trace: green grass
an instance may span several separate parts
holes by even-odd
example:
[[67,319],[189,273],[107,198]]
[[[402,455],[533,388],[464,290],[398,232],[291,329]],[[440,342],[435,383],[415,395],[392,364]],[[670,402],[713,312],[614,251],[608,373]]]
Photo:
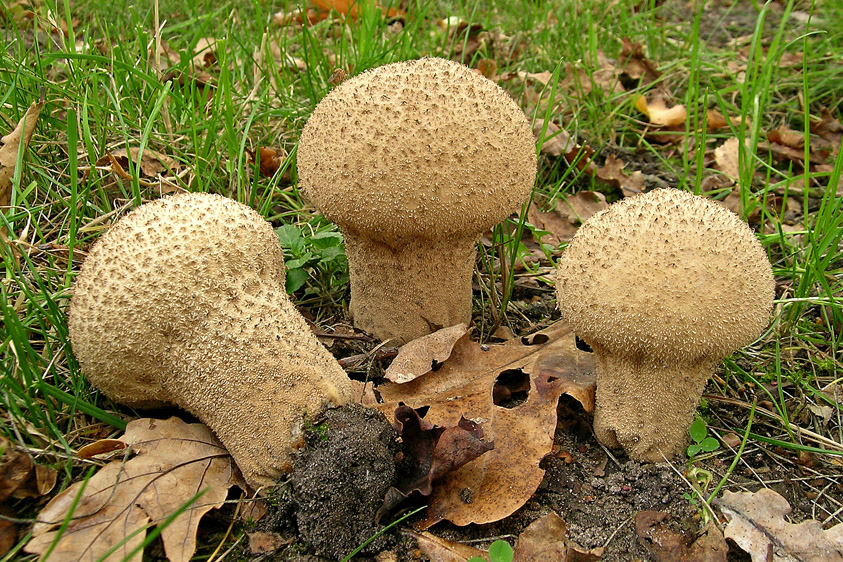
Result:
[[[656,164],[646,171],[697,193],[710,170],[706,152],[732,136],[743,140],[738,193],[744,217],[750,217],[771,260],[778,283],[774,324],[756,343],[728,360],[710,389],[747,407],[727,406],[710,399],[709,427],[747,436],[746,450],[832,451],[818,456],[817,472],[840,471],[834,460],[841,449],[840,405],[828,391],[843,378],[843,198],[836,193],[843,156],[828,161],[832,171],[803,170],[800,165],[779,162],[759,147],[767,130],[784,125],[806,133],[824,106],[841,119],[843,35],[843,7],[833,1],[768,3],[748,10],[746,2],[687,13],[685,2],[596,2],[460,2],[412,0],[400,31],[369,5],[358,20],[342,23],[333,17],[312,26],[277,26],[271,14],[303,7],[266,2],[170,0],[131,9],[122,3],[34,0],[35,19],[23,19],[6,5],[0,9],[0,133],[6,135],[43,90],[47,100],[23,167],[16,168],[12,205],[1,214],[11,242],[2,244],[0,360],[2,379],[0,431],[43,463],[61,469],[61,487],[80,477],[83,466],[72,459],[75,449],[122,426],[132,413],[113,405],[88,386],[68,345],[66,314],[74,277],[91,244],[116,219],[164,189],[218,192],[254,207],[286,235],[285,254],[299,270],[293,297],[321,323],[341,319],[348,296],[347,274],[335,230],[297,193],[294,144],[309,114],[331,87],[331,76],[338,67],[353,75],[380,64],[426,55],[449,56],[471,44],[468,30],[451,38],[437,21],[454,15],[487,31],[483,45],[466,60],[473,67],[482,59],[495,59],[499,73],[555,71],[563,81],[569,68],[599,69],[599,50],[616,62],[624,36],[641,43],[662,74],[657,82],[619,94],[596,87],[587,93],[552,83],[543,91],[517,78],[500,81],[531,117],[552,120],[599,153],[608,147],[620,146],[629,171],[645,160]],[[497,322],[513,321],[517,262],[526,253],[519,236],[529,228],[522,215],[495,229],[493,243],[477,263],[482,290],[476,305]],[[660,145],[644,135],[643,117],[633,108],[633,95],[662,87],[689,110],[683,143]],[[601,190],[613,200],[619,192],[555,158],[542,156],[535,195],[556,198],[584,189]],[[101,162],[106,152],[129,147],[165,154],[177,162],[168,185],[159,185],[130,163],[128,180],[118,180]],[[263,146],[286,151],[282,171],[270,178],[259,175],[247,152]],[[704,132],[705,108],[736,118],[730,130]],[[200,39],[213,37],[215,62],[208,68],[197,67],[193,52]],[[550,295],[550,262],[528,270]],[[749,406],[765,401],[771,416],[756,414],[749,432]],[[802,66],[780,66],[783,55],[805,52]],[[821,422],[808,406],[833,407],[832,419]],[[747,39],[734,45],[717,37],[724,28]],[[745,57],[743,81],[727,64]],[[67,34],[51,32],[50,19],[66,23]],[[719,451],[731,468],[739,461],[733,452]],[[18,506],[33,515],[33,503]],[[828,441],[807,437],[802,428]],[[193,79],[205,72],[211,82]],[[709,194],[725,198],[728,189]],[[786,212],[789,198],[798,204]]]

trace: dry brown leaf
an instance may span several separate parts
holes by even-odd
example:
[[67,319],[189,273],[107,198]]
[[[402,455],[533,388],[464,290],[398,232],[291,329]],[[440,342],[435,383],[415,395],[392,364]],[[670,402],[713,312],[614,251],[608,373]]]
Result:
[[453,348],[457,341],[470,331],[465,323],[438,330],[433,333],[414,340],[402,346],[399,354],[384,373],[385,378],[395,383],[406,383],[434,369],[450,357]]
[[[357,18],[359,14],[360,0],[311,0],[312,4],[319,10],[326,13],[330,13],[332,11],[336,11],[339,15],[353,19]],[[404,11],[393,7],[386,8],[382,7],[376,2],[373,7],[380,9],[384,16],[390,18],[401,17],[407,14]]]
[[138,155],[141,150],[137,147],[131,147],[127,149],[120,149],[108,152],[95,163],[100,167],[107,167],[119,181],[132,181],[133,177],[130,173],[130,158],[133,165],[138,167],[138,182],[141,186],[158,189],[162,195],[176,192],[180,190],[179,186],[168,178],[178,174],[181,167],[175,159],[148,148],[144,150],[138,164]]
[[16,518],[16,513],[6,506],[0,505],[0,557],[4,556],[14,547],[17,542],[17,525],[10,520]]
[[473,557],[479,557],[488,561],[488,554],[478,549],[472,547],[435,536],[428,532],[418,532],[410,531],[409,534],[417,540],[419,548],[430,560],[430,562],[464,562]]
[[565,561],[567,557],[568,547],[566,539],[566,522],[553,511],[546,515],[534,521],[520,534],[514,553],[514,561],[523,562],[543,562],[552,560]]
[[273,14],[272,19],[273,23],[280,27],[285,27],[292,24],[302,24],[313,25],[328,18],[330,13],[326,11],[307,8],[306,10],[298,9],[290,11],[280,11]]
[[295,541],[295,538],[285,539],[277,533],[269,532],[247,532],[246,534],[249,540],[249,547],[250,553],[255,555],[274,552],[283,546],[290,544]]
[[[132,459],[110,462],[87,481],[75,483],[51,500],[39,515],[32,531],[32,538],[25,548],[29,553],[43,554],[58,535],[57,529],[65,519],[76,496],[82,494],[68,526],[59,540],[50,558],[51,562],[96,561],[115,545],[125,540],[124,544],[106,558],[107,562],[121,561],[145,540],[147,523],[154,525],[163,521],[199,492],[204,492],[200,499],[174,519],[161,533],[167,558],[173,562],[188,562],[195,551],[197,527],[202,516],[211,509],[222,505],[231,486],[245,487],[236,472],[231,458],[210,430],[202,424],[188,424],[173,416],[168,420],[140,419],[130,422],[122,439],[136,455]],[[143,554],[141,550],[129,561],[140,562]]]
[[635,527],[639,542],[660,562],[727,562],[728,546],[721,532],[714,523],[710,522],[699,536],[691,535],[670,529],[666,523],[670,516],[666,513],[655,511],[639,511],[635,517]]
[[[455,426],[462,417],[483,425],[484,439],[495,442],[495,449],[442,478],[434,488],[426,518],[419,526],[426,528],[445,518],[458,525],[497,521],[511,514],[528,500],[541,482],[544,472],[539,466],[541,459],[551,451],[556,423],[556,405],[561,394],[568,393],[581,403],[586,411],[593,411],[594,387],[592,354],[577,350],[573,333],[568,326],[560,322],[535,334],[498,345],[480,345],[464,335],[455,345],[450,356],[439,368],[404,384],[388,384],[378,388],[384,402],[377,407],[389,416],[401,402],[415,409],[427,407],[426,422],[444,427]],[[507,395],[515,400],[497,404],[494,397]]]
[[738,180],[740,171],[739,166],[739,154],[740,142],[738,138],[733,137],[727,140],[714,151],[716,168],[731,179],[733,183]]
[[[580,148],[567,132],[552,122],[547,122],[544,139],[541,149],[541,153],[553,156],[566,156],[572,153],[574,157]],[[545,120],[537,118],[533,125],[533,134],[538,142],[542,129],[545,128]]]
[[7,135],[0,138],[0,178],[0,207],[8,206],[11,201],[12,182],[19,152],[22,144],[24,153],[34,132],[44,100],[32,103],[16,126],[14,130]]
[[810,122],[810,131],[829,142],[833,148],[832,155],[836,155],[841,146],[841,138],[843,138],[843,126],[840,121],[832,116],[830,111],[826,108],[822,108],[821,113],[821,120]]
[[217,39],[212,37],[203,37],[198,40],[196,45],[194,48],[194,56],[192,60],[194,67],[207,69],[215,65],[217,61],[216,48]]
[[814,520],[808,520],[798,524],[789,523],[783,518],[792,511],[787,501],[780,495],[772,490],[764,488],[755,493],[745,492],[733,493],[726,490],[722,497],[714,500],[714,505],[718,506],[729,522],[724,533],[725,537],[731,539],[752,557],[752,562],[783,562],[788,561],[815,562],[826,562],[843,561],[843,524],[839,524],[827,530],[823,530],[822,524]]
[[249,149],[245,149],[250,164],[254,164],[256,156],[259,163],[259,172],[262,177],[273,177],[283,164],[287,156],[286,152],[283,149],[279,150],[267,147],[259,147],[257,151],[253,151]]
[[663,97],[659,94],[655,94],[650,102],[645,96],[638,96],[635,101],[635,107],[647,116],[650,123],[655,126],[662,127],[668,127],[682,125],[685,121],[687,114],[685,106],[680,104],[672,107],[668,107]]
[[544,71],[539,73],[531,73],[520,71],[515,74],[518,78],[524,81],[528,81],[529,80],[537,82],[543,86],[547,86],[552,78],[552,73],[548,71]]
[[644,192],[645,188],[645,183],[642,171],[635,171],[631,175],[627,175],[623,170],[626,164],[614,155],[610,154],[607,158],[603,167],[596,170],[595,175],[600,180],[620,188],[626,197],[630,197]]
[[17,499],[42,497],[52,490],[56,482],[57,474],[55,470],[44,466],[36,465],[28,454],[16,450],[10,441],[0,437],[0,503],[11,497]]
[[634,81],[640,81],[640,85],[648,85],[658,79],[661,75],[657,69],[655,64],[648,60],[643,53],[643,46],[638,42],[633,42],[625,36],[622,40],[622,51],[620,59],[620,65],[627,76]]
[[562,200],[557,200],[554,209],[549,211],[542,211],[538,203],[534,201],[528,210],[527,221],[537,227],[550,233],[542,237],[542,243],[556,246],[571,239],[581,223],[594,214],[609,207],[603,194],[598,192],[582,191],[574,195],[563,196]]
[[120,450],[124,450],[127,446],[125,442],[119,439],[100,439],[81,448],[76,452],[76,457],[80,459],[89,459],[95,456]]

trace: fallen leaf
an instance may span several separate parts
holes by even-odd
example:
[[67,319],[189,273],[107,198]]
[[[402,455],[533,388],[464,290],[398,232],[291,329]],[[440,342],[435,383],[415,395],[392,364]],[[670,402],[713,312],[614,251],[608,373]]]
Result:
[[388,490],[384,502],[376,514],[375,521],[379,522],[385,515],[415,491],[425,496],[431,495],[433,482],[493,449],[495,445],[483,439],[483,430],[479,425],[462,417],[456,426],[448,427],[435,426],[423,419],[416,410],[407,406],[400,406],[395,409],[393,426],[403,442],[406,461],[413,467],[396,485]]
[[254,555],[274,552],[283,546],[294,543],[295,538],[285,539],[277,533],[269,532],[247,532],[246,534],[249,540],[249,547],[250,553]]
[[56,484],[57,472],[53,469],[36,464],[28,454],[16,450],[10,441],[0,437],[0,503],[11,497],[17,499],[42,497],[50,492]]
[[[560,516],[552,511],[550,513],[535,520],[519,535],[513,554],[513,562],[598,562],[602,554],[603,548],[585,550],[574,542],[566,539],[566,524]],[[420,550],[434,562],[465,562],[474,557],[479,557],[485,560],[489,560],[489,554],[482,550],[435,536],[427,532],[418,532],[410,531],[410,535],[417,539]]]
[[321,10],[317,10],[313,8],[307,8],[306,10],[298,9],[290,11],[280,11],[273,14],[272,19],[274,24],[281,27],[285,27],[294,23],[301,24],[313,25],[328,18],[331,14],[327,11]]
[[643,52],[643,46],[638,42],[633,42],[625,36],[622,40],[622,51],[620,59],[620,64],[623,73],[630,79],[636,81],[640,81],[636,86],[652,84],[662,74],[657,70],[656,65],[646,58]]
[[0,506],[0,557],[4,556],[14,547],[17,542],[17,525],[10,520],[17,516],[11,509],[6,506]]
[[827,108],[822,108],[820,120],[810,122],[810,131],[829,142],[833,148],[832,154],[835,155],[839,152],[841,145],[841,138],[843,138],[843,126],[838,119],[834,118],[831,113]]
[[638,96],[635,101],[635,106],[640,112],[645,114],[652,125],[660,127],[666,127],[677,126],[683,124],[687,116],[687,112],[685,106],[680,104],[669,108],[661,94],[655,94],[650,102],[645,96]]
[[176,192],[180,190],[179,186],[168,178],[178,175],[181,168],[177,161],[170,157],[148,148],[143,151],[139,163],[137,158],[141,150],[137,147],[131,147],[127,149],[120,149],[108,152],[95,163],[100,167],[107,167],[119,180],[128,181],[133,181],[133,176],[128,172],[131,168],[130,163],[135,166],[138,172],[138,182],[141,186],[158,188],[161,194],[167,194]]
[[479,557],[484,560],[488,560],[488,554],[478,549],[452,541],[435,536],[428,532],[421,532],[409,531],[410,536],[416,539],[421,552],[429,558],[431,562],[464,562],[473,557]]
[[[544,138],[541,149],[541,153],[553,156],[565,156],[572,152],[577,152],[580,148],[567,132],[552,122],[547,122]],[[533,125],[533,134],[538,142],[543,128],[545,128],[545,120],[537,118]]]
[[119,439],[100,439],[81,448],[76,452],[76,457],[80,459],[89,459],[95,456],[109,453],[120,450],[124,450],[127,446],[125,442]]
[[[312,0],[313,5],[319,10],[328,13],[334,11],[344,17],[348,17],[354,20],[358,17],[360,2],[357,0]],[[406,15],[404,11],[393,7],[385,8],[374,2],[374,7],[381,10],[382,14],[388,18],[402,17]]]
[[[32,538],[25,547],[25,552],[43,554],[58,536],[58,529],[66,517],[77,495],[81,494],[69,524],[59,539],[50,558],[51,562],[100,560],[113,546],[123,542],[121,546],[103,560],[108,562],[124,560],[131,551],[143,543],[147,524],[158,525],[199,492],[204,492],[200,499],[174,519],[161,533],[166,555],[171,562],[188,562],[195,551],[197,527],[202,516],[211,509],[222,506],[230,487],[236,485],[245,488],[227,452],[208,428],[200,423],[188,424],[175,417],[166,420],[140,419],[129,422],[122,439],[136,456],[127,460],[116,460],[103,467],[86,482],[77,482],[52,499],[39,514],[32,530]],[[143,558],[141,550],[128,560],[138,562]]]
[[266,147],[259,147],[257,151],[246,149],[249,163],[254,165],[256,157],[258,159],[260,176],[272,178],[280,168],[287,157],[286,151]]
[[625,197],[630,197],[644,192],[645,188],[645,183],[642,171],[636,171],[629,175],[624,172],[625,163],[613,154],[610,154],[606,159],[604,166],[596,170],[595,175],[598,179],[621,189]]
[[[387,384],[377,388],[385,402],[377,407],[388,415],[402,403],[414,409],[428,408],[425,421],[442,427],[456,426],[462,417],[482,425],[485,439],[495,442],[495,449],[441,478],[434,488],[426,518],[419,527],[426,528],[445,518],[458,525],[497,521],[511,514],[528,500],[541,482],[544,472],[538,465],[543,457],[551,452],[556,424],[556,405],[561,394],[568,393],[582,404],[587,412],[593,411],[594,401],[593,355],[577,349],[573,333],[567,325],[560,322],[537,333],[498,345],[480,345],[464,335],[454,346],[450,356],[438,370],[429,372],[405,384]],[[495,403],[494,396],[500,394],[501,386],[510,389],[527,387],[527,392],[515,392],[515,399],[506,403]]]
[[194,49],[194,56],[192,60],[194,67],[207,69],[215,65],[217,61],[216,50],[217,39],[212,37],[200,37]]
[[524,81],[531,80],[537,82],[543,86],[547,86],[552,78],[553,74],[549,71],[545,71],[538,73],[530,73],[521,71],[516,73],[517,77]]
[[666,522],[670,517],[667,513],[655,511],[639,511],[635,517],[635,529],[640,543],[651,552],[655,559],[661,562],[727,562],[728,546],[722,534],[715,524],[711,521],[699,536],[688,536],[684,533],[670,529]]
[[554,209],[547,211],[542,211],[538,202],[534,201],[528,210],[527,221],[537,227],[549,233],[542,238],[542,243],[556,246],[571,239],[581,224],[592,215],[607,208],[608,204],[603,194],[598,192],[582,191],[576,194],[564,196],[556,201]]
[[738,138],[732,137],[725,141],[722,145],[715,149],[714,154],[716,167],[734,182],[738,180],[740,172],[739,165],[739,154],[740,142]]
[[385,378],[395,383],[406,383],[434,369],[450,357],[453,348],[457,341],[468,333],[470,328],[465,324],[457,324],[457,325],[441,329],[431,334],[416,339],[402,346],[398,355],[384,373]]
[[0,139],[0,179],[0,207],[10,206],[11,198],[12,183],[15,169],[18,164],[18,154],[22,147],[24,155],[34,132],[40,112],[44,103],[43,99],[31,104],[13,131]]
[[728,521],[724,535],[736,543],[751,556],[753,562],[783,562],[787,561],[820,562],[843,561],[843,524],[839,524],[827,530],[823,530],[822,524],[814,520],[808,520],[798,524],[789,523],[783,518],[792,511],[787,501],[773,490],[763,488],[756,493],[744,492],[734,493],[727,491],[713,502],[721,511]]
[[567,560],[568,547],[566,539],[566,523],[558,514],[552,511],[546,515],[532,522],[519,536],[514,553],[514,561],[521,562],[530,562],[563,561]]

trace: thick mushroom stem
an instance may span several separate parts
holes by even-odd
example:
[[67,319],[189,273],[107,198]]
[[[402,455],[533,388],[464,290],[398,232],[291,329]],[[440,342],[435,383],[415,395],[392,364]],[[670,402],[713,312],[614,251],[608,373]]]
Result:
[[383,339],[394,338],[394,343],[404,343],[442,328],[461,323],[470,323],[472,308],[471,278],[473,274],[477,236],[427,240],[415,240],[397,245],[391,245],[345,232],[351,289],[350,311],[356,326]]
[[[643,462],[661,462],[681,454],[688,440],[688,428],[694,419],[695,411],[704,387],[715,366],[714,361],[678,362],[673,359],[613,355],[599,346],[594,346],[597,377],[597,389],[593,428],[598,441],[611,448],[623,447],[630,457]],[[648,390],[634,395],[629,392],[630,387]]]
[[270,486],[290,466],[292,430],[304,413],[316,414],[325,404],[340,404],[352,399],[352,384],[340,366],[316,339],[285,293],[283,252],[272,227],[250,208],[222,197],[199,193],[178,195],[143,205],[116,223],[92,248],[77,278],[68,318],[73,351],[89,381],[113,400],[135,407],[152,407],[172,404],[189,411],[214,430],[252,486]]

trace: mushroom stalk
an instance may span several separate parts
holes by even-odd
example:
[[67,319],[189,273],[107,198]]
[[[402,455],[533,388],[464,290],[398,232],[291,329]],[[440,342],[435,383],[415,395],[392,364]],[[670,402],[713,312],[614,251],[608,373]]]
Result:
[[302,132],[297,153],[298,176],[304,194],[329,219],[337,223],[346,237],[352,295],[351,306],[355,325],[380,338],[406,342],[444,326],[471,321],[471,275],[475,243],[483,232],[516,211],[531,192],[536,174],[536,149],[529,122],[517,104],[496,84],[463,65],[443,59],[427,58],[377,67],[343,82],[317,105]]
[[398,334],[406,342],[442,328],[471,321],[472,301],[471,283],[475,262],[477,236],[432,240],[425,239],[396,244],[389,244],[345,232],[346,253],[348,257],[351,289],[350,311],[356,326],[371,334]]
[[69,313],[69,330],[74,354],[91,383],[116,402],[140,408],[176,405],[190,412],[216,432],[250,484],[256,487],[273,485],[283,471],[290,469],[292,431],[304,413],[316,414],[325,404],[340,404],[352,399],[352,383],[334,358],[323,348],[285,294],[283,252],[272,226],[250,208],[220,196],[196,193],[176,195],[143,205],[113,225],[93,246],[77,278]]
[[[652,358],[641,360],[612,355],[599,346],[594,346],[596,362],[597,388],[593,427],[595,435],[600,442],[611,448],[623,448],[631,458],[647,462],[661,462],[681,454],[687,440],[688,428],[693,421],[698,403],[706,382],[714,369],[716,362],[706,361],[677,363],[669,359],[663,360]],[[647,390],[631,395],[630,388],[639,388]]]

